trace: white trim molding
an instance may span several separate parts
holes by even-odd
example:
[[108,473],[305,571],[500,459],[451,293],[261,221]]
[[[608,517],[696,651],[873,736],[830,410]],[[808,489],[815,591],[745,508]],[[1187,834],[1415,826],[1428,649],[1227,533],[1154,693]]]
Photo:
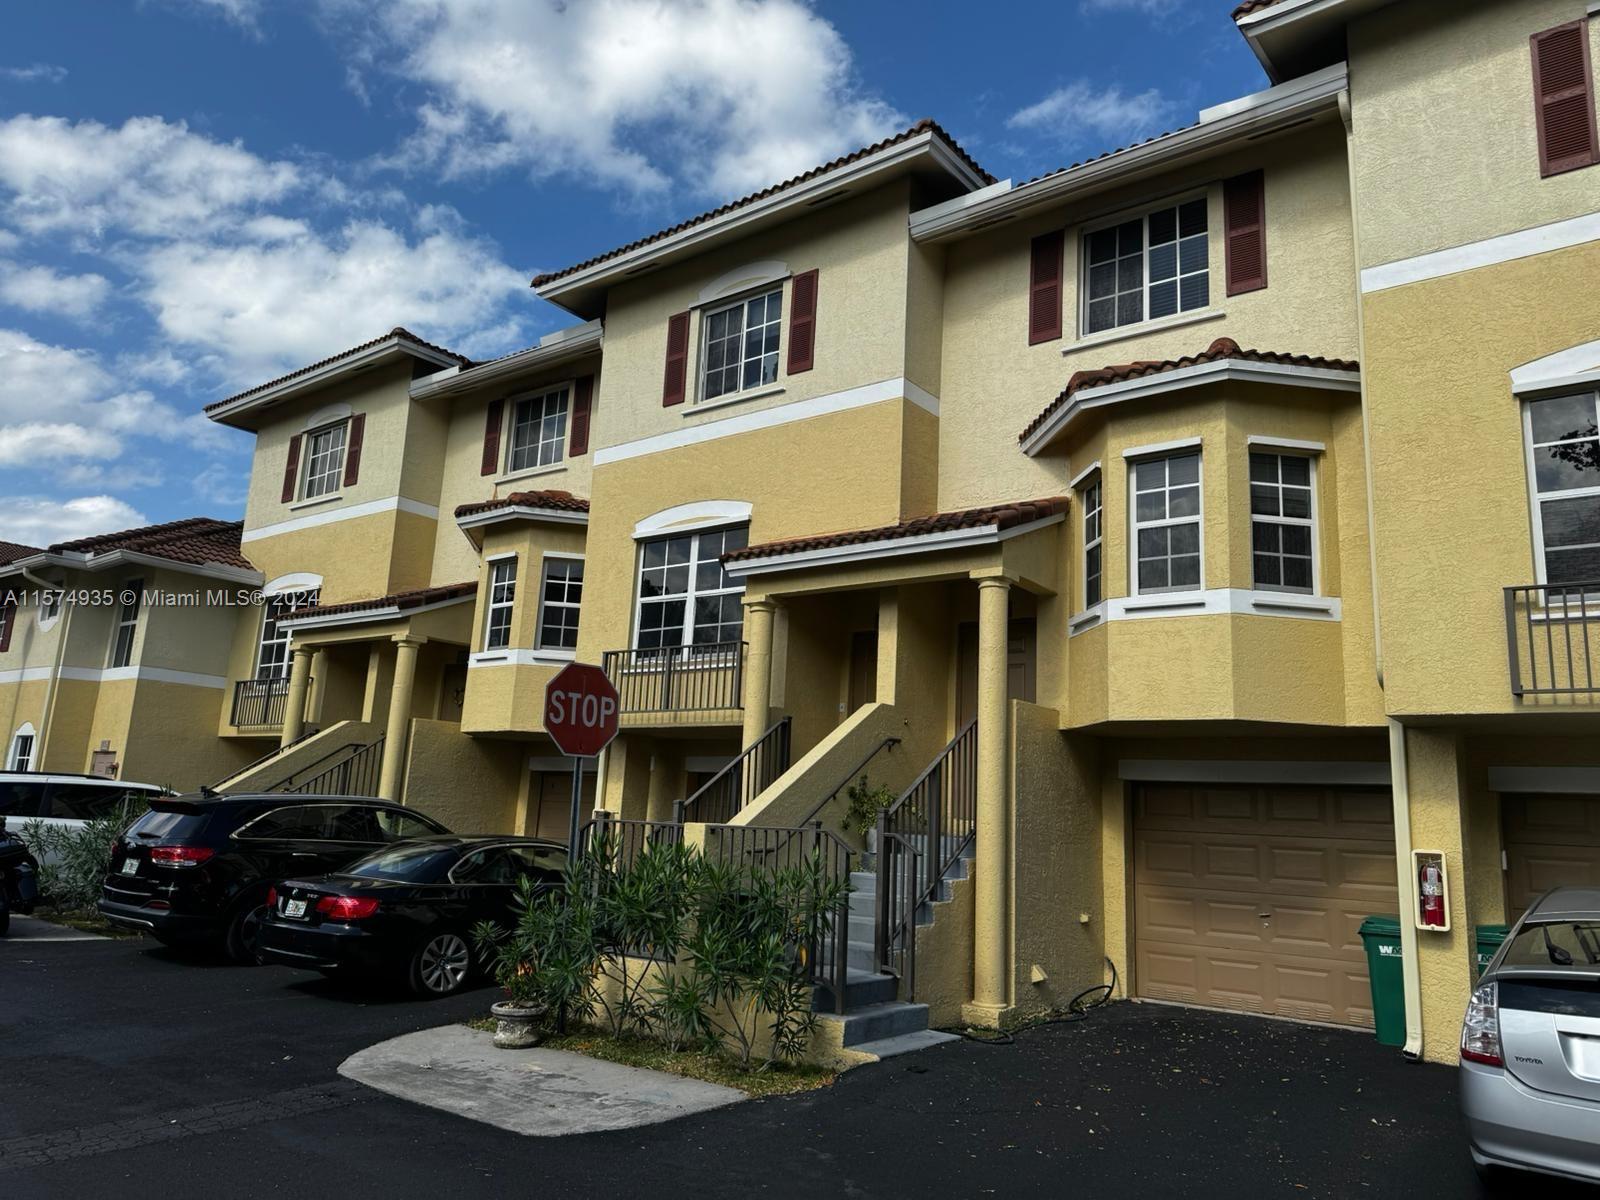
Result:
[[22,683],[48,680],[54,672],[54,668],[49,666],[38,666],[4,670],[0,670],[0,685]]
[[892,538],[776,555],[724,564],[726,573],[737,578],[879,560],[910,555],[996,544],[1065,521],[1065,512],[1056,514],[1003,530],[993,524],[906,537]]
[[468,669],[507,666],[560,666],[575,661],[575,651],[558,651],[521,648],[503,648],[476,652],[469,655]]
[[1249,615],[1337,622],[1342,620],[1341,598],[1268,590],[1219,588],[1179,592],[1160,592],[1137,596],[1107,598],[1093,608],[1069,617],[1069,637],[1111,621],[1227,615]]
[[1600,766],[1490,766],[1487,771],[1487,782],[1489,790],[1499,793],[1591,794],[1600,796]]
[[412,383],[409,393],[411,399],[420,401],[460,395],[507,380],[537,371],[545,370],[599,350],[603,344],[603,329],[600,320],[593,320],[543,335],[537,346],[519,351],[495,360],[468,368],[455,367],[429,375]]
[[444,608],[476,601],[476,592],[428,604],[407,608],[391,605],[348,612],[319,615],[316,608],[301,610],[303,615],[290,615],[278,619],[278,627],[289,630],[291,637],[296,631],[345,626],[353,626],[386,621],[402,617],[407,618]]
[[1076,491],[1095,474],[1101,472],[1102,466],[1101,461],[1096,459],[1078,472],[1069,481],[1067,486],[1069,491]]
[[592,451],[592,465],[599,466],[653,454],[707,443],[727,437],[779,427],[799,421],[903,398],[937,416],[940,408],[938,398],[901,376],[851,389],[707,422],[672,432],[650,436]]
[[1365,295],[1405,285],[1443,277],[1600,240],[1600,211],[1585,215],[1367,268],[1361,272],[1361,290]]
[[1247,447],[1262,447],[1268,449],[1297,451],[1317,454],[1324,453],[1326,449],[1324,442],[1254,434],[1246,436]]
[[392,496],[324,512],[289,519],[245,530],[241,536],[241,544],[270,537],[348,520],[356,519],[392,511],[400,511],[436,520],[440,513],[437,507],[400,496]]
[[458,359],[404,338],[389,336],[378,343],[356,353],[348,353],[316,369],[309,369],[237,398],[223,407],[207,412],[208,419],[225,423],[245,411],[270,405],[324,384],[335,378],[367,367],[399,353],[445,368],[459,368]]
[[303,592],[321,588],[324,578],[319,574],[308,572],[298,572],[278,576],[263,586],[262,591],[265,596],[272,596],[292,592]]
[[1198,436],[1131,447],[1123,450],[1120,457],[1129,460],[1167,454],[1188,449],[1201,449],[1204,440]]
[[788,263],[778,260],[765,260],[738,267],[726,272],[701,289],[697,298],[697,305],[706,305],[734,296],[743,291],[786,281],[792,275]]
[[[150,681],[225,690],[230,685],[227,677],[155,667],[135,665],[118,668],[91,668],[62,666],[58,678],[78,682],[102,683],[130,681]],[[24,672],[32,678],[48,678],[53,668],[32,668]]]
[[457,524],[460,529],[465,530],[506,521],[527,520],[561,524],[588,525],[588,513],[526,505],[511,505],[491,509],[457,518]]
[[1360,761],[1332,762],[1277,760],[1152,760],[1124,759],[1118,761],[1118,778],[1122,781],[1217,784],[1303,784],[1317,786],[1374,786],[1387,788],[1392,781],[1389,761],[1364,762]]
[[1512,369],[1510,373],[1513,393],[1521,397],[1530,398],[1567,391],[1592,390],[1600,385],[1600,339],[1547,355]]
[[751,503],[737,500],[703,500],[670,507],[644,518],[635,524],[632,535],[634,539],[645,539],[663,535],[748,522],[754,509]]

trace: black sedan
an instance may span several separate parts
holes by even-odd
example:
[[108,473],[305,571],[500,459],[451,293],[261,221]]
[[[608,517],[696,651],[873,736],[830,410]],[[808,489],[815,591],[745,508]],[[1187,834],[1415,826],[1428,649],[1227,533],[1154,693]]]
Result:
[[480,966],[470,930],[482,919],[511,923],[516,884],[525,877],[544,887],[557,883],[566,864],[567,850],[561,843],[528,838],[439,836],[415,839],[380,850],[328,876],[282,881],[271,891],[256,944],[261,961],[342,974],[389,974],[403,978],[414,992],[427,998],[451,995],[468,984]]

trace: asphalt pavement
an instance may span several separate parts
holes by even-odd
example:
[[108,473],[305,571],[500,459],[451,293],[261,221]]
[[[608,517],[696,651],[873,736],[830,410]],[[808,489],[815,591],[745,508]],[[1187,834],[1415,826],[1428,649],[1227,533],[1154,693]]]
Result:
[[1470,1197],[1478,1194],[1456,1109],[1454,1069],[1405,1063],[1366,1034],[1152,1005],[1117,1003],[1081,1022],[1031,1029],[1004,1046],[960,1041],[846,1073],[833,1087],[804,1095],[756,1100],[647,1127],[563,1138],[532,1138],[388,1096],[336,1074],[353,1052],[403,1034],[479,1015],[495,997],[488,988],[435,1003],[392,997],[280,968],[246,968],[183,958],[146,940],[57,943],[0,943],[0,1194],[9,1200],[359,1195],[367,1197],[648,1196],[1017,1196],[1152,1197],[1181,1196]]

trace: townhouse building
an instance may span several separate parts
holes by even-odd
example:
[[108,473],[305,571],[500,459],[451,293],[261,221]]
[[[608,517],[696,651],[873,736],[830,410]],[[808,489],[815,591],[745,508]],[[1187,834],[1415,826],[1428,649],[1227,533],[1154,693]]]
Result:
[[[597,763],[583,808],[687,829],[839,827],[851,784],[863,777],[900,798],[872,840],[876,916],[850,922],[851,959],[873,997],[927,1005],[924,1020],[1004,1024],[1114,977],[1119,994],[1356,1026],[1374,1023],[1359,924],[1370,913],[1401,914],[1408,1054],[1453,1062],[1479,925],[1501,923],[1552,884],[1600,882],[1600,321],[1589,295],[1600,272],[1600,153],[1595,134],[1600,23],[1589,0],[1249,0],[1232,17],[1268,76],[1262,91],[1204,110],[1195,124],[1022,183],[996,180],[933,121],[533,283],[576,323],[507,358],[476,364],[401,330],[210,407],[210,416],[256,437],[240,550],[268,599],[232,625],[214,740],[275,751],[222,784],[366,790],[425,807],[454,826],[565,836],[568,769],[540,726],[543,684],[571,659],[603,663],[622,695],[622,733]],[[1444,922],[1419,929],[1419,853],[1444,872]]]

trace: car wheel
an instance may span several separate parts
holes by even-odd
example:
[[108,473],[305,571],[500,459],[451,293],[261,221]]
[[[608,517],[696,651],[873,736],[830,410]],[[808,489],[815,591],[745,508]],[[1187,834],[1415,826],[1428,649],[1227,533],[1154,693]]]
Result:
[[421,944],[412,959],[408,976],[411,988],[418,995],[429,998],[449,996],[462,989],[470,977],[473,965],[473,956],[469,945],[462,935],[452,930],[434,934]]
[[259,961],[256,946],[261,920],[265,910],[265,904],[254,902],[245,902],[237,911],[228,926],[224,938],[224,951],[234,962],[246,965],[257,965]]

